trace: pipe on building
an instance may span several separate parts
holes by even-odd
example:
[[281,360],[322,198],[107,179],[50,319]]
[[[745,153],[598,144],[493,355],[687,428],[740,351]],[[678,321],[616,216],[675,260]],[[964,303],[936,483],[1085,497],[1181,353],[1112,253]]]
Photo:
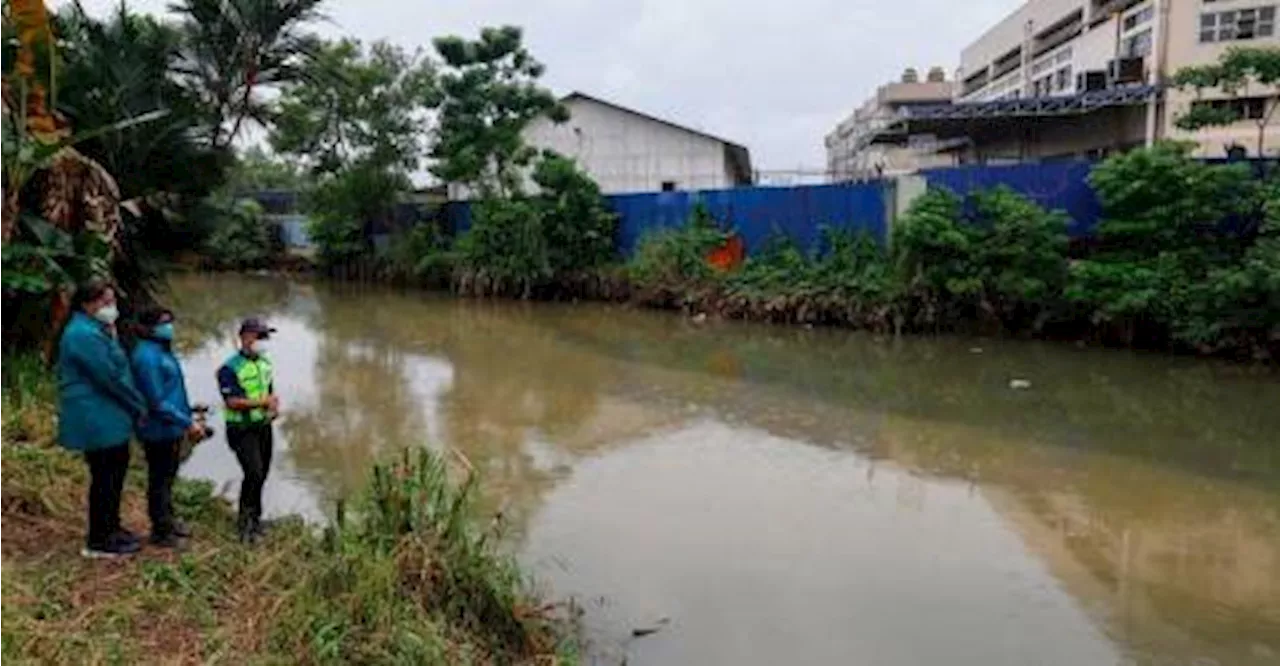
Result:
[[[1167,49],[1165,45],[1169,10],[1168,4],[1163,0],[1153,0],[1152,43],[1152,65],[1149,69],[1147,84],[1154,86],[1164,81],[1165,75]],[[1145,146],[1151,147],[1159,137],[1159,107],[1163,99],[1163,93],[1156,89],[1146,106]]]

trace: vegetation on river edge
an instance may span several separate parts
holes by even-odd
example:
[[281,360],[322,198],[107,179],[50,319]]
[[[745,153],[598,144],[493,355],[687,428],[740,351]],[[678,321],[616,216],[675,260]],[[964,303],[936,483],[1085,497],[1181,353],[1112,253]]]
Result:
[[[392,277],[470,295],[499,295],[529,298],[596,298],[733,318],[800,324],[842,325],[884,332],[964,332],[1096,340],[1103,343],[1268,359],[1280,356],[1280,173],[1255,174],[1249,163],[1211,164],[1192,158],[1189,145],[1167,143],[1113,157],[1095,167],[1089,179],[1103,204],[1104,219],[1089,238],[1069,242],[1066,215],[1048,211],[1010,189],[998,188],[961,197],[944,189],[930,189],[896,220],[887,245],[840,227],[826,227],[816,248],[804,248],[780,234],[736,268],[720,269],[707,260],[734,232],[699,207],[685,226],[649,233],[629,260],[620,263],[605,244],[577,248],[562,239],[613,237],[617,226],[588,178],[566,179],[542,187],[540,196],[475,204],[473,228],[452,242],[428,224],[397,238],[384,260]],[[555,263],[546,260],[553,248],[561,253]]]
[[[473,504],[474,482],[451,483],[443,459],[425,450],[373,469],[368,489],[322,533],[298,519],[283,520],[257,547],[244,547],[233,538],[233,512],[208,483],[180,479],[174,491],[178,511],[196,530],[190,549],[178,553],[152,549],[120,561],[91,561],[79,557],[87,476],[82,461],[52,444],[54,386],[40,363],[29,358],[4,359],[3,429],[4,601],[3,658],[14,663],[136,663],[156,659],[184,663],[573,663],[577,648],[566,620],[556,618],[556,607],[540,603],[512,560],[497,551],[495,527],[482,527]],[[139,533],[145,525],[144,471],[135,468],[127,481],[125,523]]]

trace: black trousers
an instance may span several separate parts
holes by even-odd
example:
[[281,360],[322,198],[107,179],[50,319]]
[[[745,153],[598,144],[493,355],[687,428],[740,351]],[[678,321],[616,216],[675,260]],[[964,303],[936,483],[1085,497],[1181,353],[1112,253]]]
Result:
[[241,530],[252,528],[260,522],[262,511],[262,492],[270,469],[273,447],[273,430],[271,424],[244,426],[227,426],[227,439],[241,466],[244,476],[240,489],[238,525]]
[[147,497],[153,537],[168,537],[173,531],[175,517],[172,504],[172,489],[179,466],[179,453],[180,439],[143,443],[148,469],[148,486]]
[[110,536],[120,529],[120,510],[121,496],[130,458],[130,447],[127,441],[117,446],[85,452],[84,456],[89,467],[91,479],[88,500],[88,524],[87,545],[91,547],[101,547],[106,545]]

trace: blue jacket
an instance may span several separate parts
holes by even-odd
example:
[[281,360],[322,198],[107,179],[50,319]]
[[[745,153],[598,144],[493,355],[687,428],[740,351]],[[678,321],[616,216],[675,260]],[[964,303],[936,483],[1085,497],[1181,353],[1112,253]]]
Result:
[[89,451],[127,445],[133,434],[134,426],[146,413],[146,405],[142,396],[136,389],[128,360],[122,347],[103,325],[82,312],[76,312],[67,324],[60,341],[57,369],[58,383],[58,440],[65,448],[80,451]]
[[148,406],[146,420],[138,429],[138,438],[145,443],[159,443],[180,439],[193,421],[182,369],[171,349],[159,342],[143,338],[137,344],[131,356],[131,362],[136,383]]

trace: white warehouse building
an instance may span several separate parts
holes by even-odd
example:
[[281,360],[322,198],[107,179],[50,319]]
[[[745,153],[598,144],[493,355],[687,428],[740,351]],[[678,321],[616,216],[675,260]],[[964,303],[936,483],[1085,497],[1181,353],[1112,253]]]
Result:
[[730,188],[753,183],[749,151],[742,145],[578,92],[573,92],[560,100],[571,116],[567,122],[557,124],[544,117],[535,121],[524,131],[524,139],[530,146],[551,150],[575,160],[598,184],[604,194],[639,192]]

